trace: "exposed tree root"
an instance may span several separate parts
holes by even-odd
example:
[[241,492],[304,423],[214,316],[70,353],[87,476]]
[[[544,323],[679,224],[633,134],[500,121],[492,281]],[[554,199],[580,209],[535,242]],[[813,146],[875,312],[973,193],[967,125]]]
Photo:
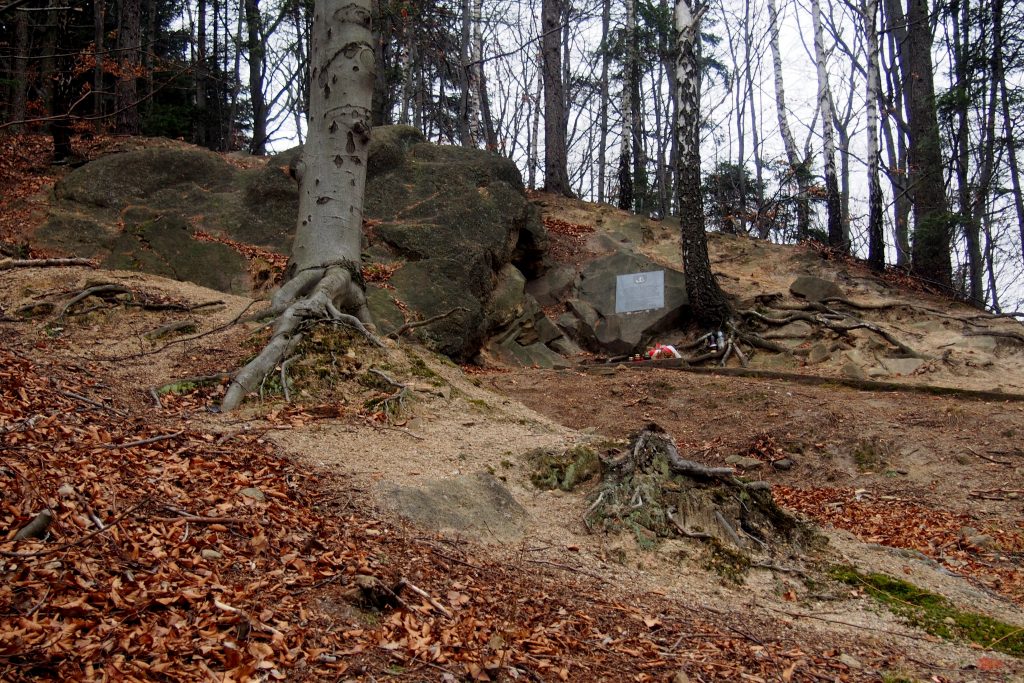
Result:
[[738,479],[732,467],[711,467],[682,457],[672,437],[653,422],[632,437],[631,447],[613,460],[605,461],[606,475],[583,519],[590,529],[634,532],[642,547],[652,544],[659,538],[679,536],[732,546],[739,549],[753,548],[770,552],[770,547],[797,541],[802,533],[797,523],[774,504],[770,488],[765,482],[746,483]]
[[448,317],[458,312],[468,312],[468,309],[460,306],[452,309],[444,313],[422,320],[407,322],[385,336],[389,338],[394,339],[414,329],[432,324]]
[[[248,394],[256,389],[267,375],[274,371],[283,360],[291,355],[301,341],[305,323],[321,320],[343,324],[356,330],[374,345],[383,348],[383,344],[365,325],[370,319],[362,288],[353,280],[351,273],[344,263],[332,266],[301,271],[274,295],[268,314],[277,315],[271,339],[260,353],[234,376],[220,408],[226,412],[237,408]],[[343,314],[341,309],[356,311],[356,315]]]
[[0,271],[19,268],[54,267],[81,266],[92,268],[97,268],[97,264],[91,260],[83,258],[53,258],[49,259],[4,259],[0,260]]

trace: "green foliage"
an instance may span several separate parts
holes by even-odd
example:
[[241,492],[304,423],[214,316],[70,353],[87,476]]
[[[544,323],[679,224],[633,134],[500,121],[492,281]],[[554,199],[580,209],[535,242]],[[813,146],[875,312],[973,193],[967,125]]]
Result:
[[1024,628],[1006,623],[978,613],[963,611],[954,606],[944,597],[913,585],[905,581],[877,573],[864,574],[849,566],[836,566],[830,572],[832,578],[860,589],[915,626],[933,635],[948,639],[965,640],[986,648],[1019,657],[1024,656]]

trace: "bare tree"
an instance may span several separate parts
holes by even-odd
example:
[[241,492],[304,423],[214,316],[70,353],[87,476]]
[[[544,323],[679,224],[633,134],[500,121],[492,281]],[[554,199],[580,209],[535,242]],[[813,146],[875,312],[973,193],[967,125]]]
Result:
[[878,104],[880,97],[879,42],[876,22],[878,14],[878,0],[864,0],[861,5],[860,12],[865,39],[868,59],[866,102],[867,116],[868,160],[867,169],[868,191],[868,240],[869,244],[868,261],[873,269],[881,271],[885,266],[885,252],[883,214],[883,196],[879,177],[880,151],[878,132],[879,121]]
[[800,156],[790,124],[784,89],[782,60],[779,42],[779,21],[775,0],[768,0],[769,18],[769,34],[773,66],[775,98],[780,132],[783,141],[790,173],[794,176],[799,191],[796,204],[798,238],[803,239],[809,234],[810,224],[809,192],[810,186],[809,159]]
[[370,321],[360,274],[361,229],[375,64],[374,42],[370,27],[372,9],[369,0],[317,0],[314,11],[311,54],[309,134],[303,157],[297,167],[300,189],[298,223],[288,271],[289,279],[275,294],[268,314],[277,316],[271,340],[259,355],[237,373],[223,400],[222,410],[232,410],[300,343],[304,321],[327,318],[344,320],[361,329]]
[[545,144],[545,189],[549,192],[572,196],[567,169],[567,145],[565,84],[562,63],[562,30],[566,15],[565,0],[542,0],[542,18],[541,22],[544,94]]
[[676,45],[676,90],[677,116],[679,205],[682,257],[689,300],[696,319],[711,326],[720,327],[731,315],[731,309],[712,272],[708,253],[700,174],[701,75],[699,65],[700,35],[699,25],[706,8],[696,0],[676,0],[675,11]]
[[842,213],[835,157],[835,127],[831,93],[829,86],[823,28],[821,19],[820,0],[810,0],[814,41],[814,48],[817,73],[818,101],[822,122],[824,169],[826,192],[828,239],[830,246],[844,251],[849,251],[849,243],[844,239]]

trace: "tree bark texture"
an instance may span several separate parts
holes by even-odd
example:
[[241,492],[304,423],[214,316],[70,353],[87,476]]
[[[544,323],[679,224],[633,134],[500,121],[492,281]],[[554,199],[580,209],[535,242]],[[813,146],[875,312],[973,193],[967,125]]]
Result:
[[632,102],[634,89],[632,79],[635,74],[633,63],[636,34],[636,21],[635,16],[636,0],[626,0],[626,14],[625,37],[628,45],[626,62],[623,67],[623,82],[621,96],[621,111],[622,121],[618,173],[619,194],[617,208],[628,211],[633,211],[635,202],[635,191],[632,164],[633,152],[633,109]]
[[597,197],[598,203],[602,203],[606,200],[605,190],[606,186],[607,162],[608,110],[610,104],[609,89],[609,78],[610,56],[607,48],[610,34],[610,14],[611,0],[602,0],[602,13],[601,17],[602,27],[602,43],[600,86],[600,100],[599,123],[600,135],[598,151],[598,180]]
[[138,101],[137,81],[141,64],[141,0],[122,0],[119,4],[120,9],[117,45],[120,59],[120,76],[117,82],[115,92],[116,127],[118,133],[134,135],[140,133],[140,119]]
[[371,104],[375,74],[375,48],[371,27],[371,0],[318,0],[315,6],[310,57],[310,80],[311,90],[308,139],[296,171],[299,182],[299,215],[287,282],[275,293],[270,311],[277,316],[271,340],[262,352],[235,376],[221,407],[230,411],[299,344],[303,321],[320,318],[344,319],[344,310],[355,312],[354,323],[370,322],[359,269],[362,229],[362,215],[371,115]]
[[880,96],[879,40],[876,22],[878,11],[878,0],[864,0],[861,9],[861,17],[865,35],[868,60],[867,71],[867,89],[866,94],[868,153],[868,236],[869,246],[868,261],[870,266],[878,272],[885,268],[885,252],[883,214],[883,196],[879,177],[880,159],[880,147],[878,131],[879,122],[878,103]]
[[266,48],[259,0],[244,0],[249,72],[248,77],[250,102],[252,110],[252,140],[250,146],[250,152],[255,155],[264,155],[266,151],[268,121],[269,113],[264,90],[266,66]]
[[952,287],[951,244],[952,221],[947,209],[943,172],[940,137],[937,116],[933,77],[932,48],[933,41],[929,18],[928,0],[910,0],[906,18],[906,40],[899,52],[903,88],[907,102],[909,134],[909,174],[914,220],[912,251],[912,272],[926,281],[948,292]]
[[564,0],[542,0],[542,46],[545,132],[544,136],[545,158],[545,177],[544,184],[546,191],[567,196],[572,196],[567,169],[567,139],[564,84],[562,71],[561,30],[564,14]]
[[828,78],[824,39],[819,0],[810,0],[817,76],[817,97],[822,120],[824,172],[826,191],[827,229],[829,246],[845,252],[850,248],[843,236],[841,203],[835,157],[835,131],[834,114]]
[[701,189],[700,164],[700,120],[699,21],[703,10],[697,7],[697,0],[677,0],[675,6],[676,46],[676,82],[678,166],[679,197],[678,206],[680,216],[682,257],[688,296],[695,318],[704,324],[719,328],[731,315],[730,307],[712,272],[707,247],[707,239]]
[[782,136],[788,164],[797,185],[798,195],[796,199],[797,229],[797,239],[804,239],[808,236],[810,227],[809,188],[809,174],[806,160],[801,157],[790,125],[784,89],[783,71],[779,38],[779,22],[775,0],[768,1],[769,22],[769,35],[773,66],[775,98],[780,134]]

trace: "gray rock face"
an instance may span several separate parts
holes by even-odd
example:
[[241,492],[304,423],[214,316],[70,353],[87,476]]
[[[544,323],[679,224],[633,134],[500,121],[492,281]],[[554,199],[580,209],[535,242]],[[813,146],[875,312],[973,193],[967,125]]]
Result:
[[[378,262],[401,263],[386,289],[368,287],[369,306],[385,334],[405,322],[401,304],[413,315],[426,319],[458,308],[465,309],[413,332],[427,345],[460,361],[476,355],[484,339],[522,315],[518,308],[524,282],[513,277],[509,268],[533,278],[543,272],[548,237],[536,209],[526,200],[520,173],[511,161],[483,151],[426,144],[421,133],[408,126],[375,128],[369,150],[365,207],[367,256]],[[190,281],[224,291],[244,294],[252,290],[247,260],[225,244],[194,239],[197,230],[288,254],[295,228],[298,194],[292,173],[298,165],[299,148],[271,157],[265,167],[241,171],[208,150],[177,146],[145,149],[101,158],[70,173],[55,188],[57,200],[47,223],[35,234],[35,245],[70,254],[97,258],[106,267],[139,270]],[[549,325],[542,336],[553,341]]]
[[[577,298],[567,301],[568,307],[575,319],[559,319],[560,327],[568,330],[580,344],[596,352],[617,355],[629,354],[638,350],[657,333],[681,324],[688,302],[683,274],[658,264],[639,254],[620,251],[590,262],[583,270]],[[665,272],[665,307],[656,310],[621,314],[616,313],[616,280],[619,275],[659,270]]]
[[500,480],[487,473],[479,473],[448,479],[429,481],[418,487],[393,487],[384,494],[398,514],[423,527],[439,531],[473,532],[486,540],[513,540],[521,535],[528,513],[516,500]]
[[811,276],[801,276],[794,281],[790,286],[790,292],[795,296],[806,299],[810,301],[820,301],[832,297],[843,297],[845,292],[834,282],[817,277]]
[[882,358],[881,362],[883,366],[889,374],[898,375],[911,375],[924,364],[924,360],[916,358]]

